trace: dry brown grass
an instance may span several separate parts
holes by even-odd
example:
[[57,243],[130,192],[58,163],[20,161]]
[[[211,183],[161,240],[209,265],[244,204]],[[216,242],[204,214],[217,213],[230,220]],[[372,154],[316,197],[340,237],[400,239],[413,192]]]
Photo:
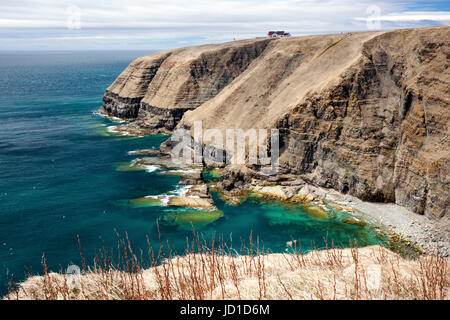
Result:
[[242,241],[239,253],[232,247],[226,247],[222,238],[216,241],[215,236],[208,242],[200,235],[194,231],[193,241],[187,240],[185,256],[173,256],[169,245],[161,242],[159,252],[154,252],[148,240],[148,252],[134,252],[126,234],[124,239],[118,237],[118,248],[115,254],[105,246],[97,256],[91,268],[86,268],[81,249],[82,265],[82,274],[79,279],[63,273],[49,273],[44,255],[42,262],[44,271],[43,276],[33,276],[18,286],[13,283],[5,299],[100,299],[104,300],[119,299],[287,299],[449,299],[448,287],[450,282],[448,260],[439,256],[424,256],[416,260],[407,260],[380,246],[358,248],[356,243],[351,243],[348,249],[326,248],[303,254],[300,242],[292,241],[292,252],[283,254],[270,254],[260,247],[260,241],[254,242],[250,234],[249,247]]

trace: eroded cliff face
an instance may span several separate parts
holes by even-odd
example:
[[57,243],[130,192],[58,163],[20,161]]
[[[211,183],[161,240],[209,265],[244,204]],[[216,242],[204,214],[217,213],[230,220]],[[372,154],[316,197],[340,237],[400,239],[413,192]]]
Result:
[[[318,186],[329,187],[372,201],[394,202],[420,214],[436,217],[448,216],[450,197],[449,167],[450,163],[449,115],[450,95],[450,27],[299,37],[274,40],[252,40],[169,51],[143,58],[132,64],[107,91],[105,99],[115,94],[119,97],[111,103],[105,103],[105,109],[118,116],[122,110],[138,110],[129,113],[138,119],[134,125],[145,128],[163,128],[167,133],[176,126],[190,128],[195,120],[202,120],[204,128],[216,128],[220,130],[231,128],[279,128],[281,135],[280,174],[298,177]],[[131,89],[117,90],[128,85]],[[130,96],[126,90],[134,90]]]
[[289,113],[284,116],[277,125],[284,133],[285,149],[281,162],[284,171],[301,175],[307,180],[317,185],[333,188],[356,196],[364,200],[394,202],[418,213],[441,218],[448,213],[450,202],[449,187],[450,143],[448,130],[450,97],[449,44],[450,28],[403,30],[381,34],[364,43],[359,60],[342,74],[339,84],[308,96]]
[[270,39],[263,39],[259,40],[247,40],[224,44],[183,48],[164,52],[140,58],[131,63],[111,86],[107,90],[104,96],[104,108],[108,113],[118,117],[133,118],[137,120],[134,125],[155,132],[170,132],[178,123],[185,112],[196,108],[216,95],[247,68],[249,64],[263,52]]
[[122,118],[131,119],[137,118],[141,101],[144,97],[150,84],[155,76],[161,65],[167,57],[171,55],[172,51],[167,51],[148,56],[139,58],[135,60],[124,70],[110,87],[106,91],[103,98],[103,107],[106,112],[114,116]]

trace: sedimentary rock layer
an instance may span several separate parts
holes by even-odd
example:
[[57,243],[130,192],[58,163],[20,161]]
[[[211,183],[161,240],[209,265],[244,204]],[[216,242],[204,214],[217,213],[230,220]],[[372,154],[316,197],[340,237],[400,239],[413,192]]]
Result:
[[139,58],[133,61],[119,76],[107,90],[103,98],[103,108],[110,114],[117,117],[132,119],[137,118],[141,100],[145,95],[149,85],[152,81],[161,65],[172,52],[167,51],[148,56]]
[[[136,123],[140,126],[163,127],[169,131],[178,123],[179,127],[192,128],[194,120],[203,120],[203,128],[227,129],[278,128],[281,134],[280,173],[299,177],[312,184],[336,189],[370,201],[394,202],[420,214],[439,218],[448,215],[450,204],[450,181],[449,177],[450,157],[449,121],[450,87],[450,26],[419,29],[297,37],[273,40],[251,40],[183,49],[146,57],[145,71],[133,63],[108,90],[105,97],[116,94],[123,99],[141,97]],[[144,90],[144,80],[137,80],[133,74],[147,74],[150,80]],[[162,116],[153,108],[158,108],[170,113],[178,109],[176,117]],[[126,110],[126,102],[112,103],[117,110]],[[149,71],[162,59],[155,76]],[[130,86],[133,95],[117,89]],[[129,110],[135,110],[136,103],[134,99],[129,104]],[[127,81],[133,81],[139,85],[129,85]]]
[[249,64],[263,52],[270,39],[263,39],[259,40],[247,40],[224,44],[191,47],[171,50],[140,58],[131,63],[107,90],[104,96],[104,109],[113,116],[137,119],[137,123],[140,127],[152,130],[170,131],[176,126],[185,112],[196,108],[216,95],[247,68]]

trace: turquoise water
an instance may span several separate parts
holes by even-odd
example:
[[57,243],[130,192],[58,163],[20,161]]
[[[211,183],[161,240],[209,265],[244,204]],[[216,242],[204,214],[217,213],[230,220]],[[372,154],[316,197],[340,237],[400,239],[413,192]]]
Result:
[[[116,170],[136,158],[136,155],[127,155],[129,151],[157,146],[168,137],[160,135],[141,138],[115,136],[107,133],[106,127],[112,125],[111,121],[93,113],[101,106],[102,94],[131,60],[145,53],[139,52],[105,52],[58,53],[40,53],[0,54],[0,293],[4,294],[7,289],[7,281],[12,275],[16,281],[23,280],[26,271],[41,272],[41,256],[45,253],[50,269],[56,271],[72,263],[80,264],[77,235],[79,235],[87,263],[92,262],[95,254],[104,242],[109,246],[116,246],[115,230],[123,235],[126,231],[134,248],[147,249],[146,235],[153,244],[158,242],[156,222],[160,223],[163,241],[168,240],[176,252],[183,252],[187,237],[191,237],[190,224],[185,221],[193,211],[155,205],[151,206],[138,205],[132,201],[149,195],[160,195],[177,189],[178,177],[158,174],[159,172]],[[320,247],[324,237],[346,246],[350,238],[356,238],[360,245],[378,243],[377,236],[369,227],[360,227],[341,223],[339,212],[335,218],[324,219],[314,218],[298,208],[287,208],[279,202],[263,203],[255,199],[250,199],[238,206],[227,205],[214,193],[220,213],[207,215],[205,219],[197,223],[195,227],[209,238],[214,233],[239,244],[241,239],[248,239],[251,231],[254,239],[260,238],[265,247],[277,252],[286,251],[286,241],[301,239],[303,248],[310,249],[314,241]]]

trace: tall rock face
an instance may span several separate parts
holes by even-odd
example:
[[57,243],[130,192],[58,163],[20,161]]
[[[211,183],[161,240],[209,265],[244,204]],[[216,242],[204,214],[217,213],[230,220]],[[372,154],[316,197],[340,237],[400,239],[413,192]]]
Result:
[[150,84],[155,76],[161,65],[172,52],[167,51],[148,56],[139,58],[135,60],[124,70],[110,87],[106,91],[103,98],[103,107],[106,112],[114,116],[122,118],[133,119],[137,118],[139,111],[141,101],[144,97]]
[[[137,75],[143,75],[146,80],[139,80],[125,72],[117,80],[117,87],[126,86],[130,80],[140,85],[133,86],[135,94],[128,96],[109,89],[104,98],[113,93],[124,100],[113,103],[119,111],[127,108],[118,107],[126,104],[125,97],[134,98],[141,95],[136,123],[140,126],[165,126],[168,132],[175,126],[191,128],[195,120],[203,120],[203,129],[216,128],[223,131],[229,128],[279,128],[281,136],[280,173],[298,176],[315,185],[333,188],[369,201],[395,202],[417,213],[438,218],[448,216],[450,205],[450,181],[449,177],[450,157],[449,121],[450,89],[450,27],[299,37],[273,40],[252,40],[224,44],[220,46],[204,46],[178,50],[179,59],[174,51],[146,57],[142,68],[128,67]],[[158,112],[153,108],[169,113],[179,110],[176,116],[155,116]],[[154,76],[151,70],[167,54]],[[137,100],[128,101],[129,110],[133,110]],[[144,83],[148,78],[149,82],[144,91]],[[237,60],[242,62],[232,67]],[[192,51],[189,55],[182,50]]]
[[103,98],[105,111],[112,115],[119,117],[136,119],[139,127],[148,129],[154,132],[159,131],[168,132],[174,128],[187,110],[193,110],[216,95],[247,68],[249,64],[263,52],[270,39],[262,39],[260,40],[246,40],[225,44],[191,47],[168,51],[140,58],[132,62],[107,90]]
[[284,133],[286,148],[281,162],[284,170],[302,175],[312,183],[350,193],[360,198],[371,201],[391,201],[408,208],[415,212],[441,218],[448,213],[450,202],[449,188],[450,144],[449,136],[450,76],[449,64],[450,50],[449,44],[450,28],[407,30],[390,32],[378,35],[363,44],[360,57],[357,62],[340,75],[339,83],[321,91],[308,95],[276,124]]

